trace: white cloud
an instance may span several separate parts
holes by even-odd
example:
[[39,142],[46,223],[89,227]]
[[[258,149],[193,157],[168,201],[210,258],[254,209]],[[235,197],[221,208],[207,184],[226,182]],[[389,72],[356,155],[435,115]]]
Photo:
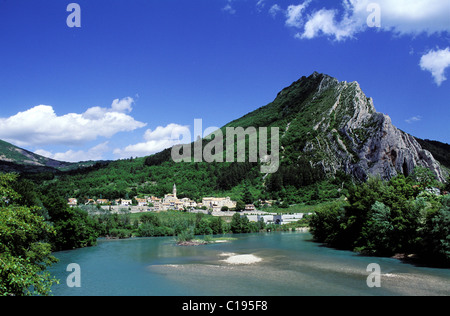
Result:
[[287,26],[300,28],[303,24],[303,12],[309,4],[310,4],[311,0],[308,0],[303,3],[298,5],[289,5],[286,12],[286,20],[285,22]]
[[115,149],[114,154],[120,158],[125,158],[133,156],[137,156],[141,157],[150,155],[171,147],[178,144],[186,144],[192,142],[190,131],[188,126],[184,126],[172,123],[164,127],[159,126],[154,130],[148,129],[144,135],[144,142],[128,146],[123,149]]
[[[323,35],[333,38],[338,41],[353,37],[360,32],[366,31],[369,27],[367,21],[372,12],[373,12],[369,5],[375,3],[380,10],[380,15],[381,21],[379,29],[384,31],[392,32],[397,35],[410,35],[415,36],[424,33],[428,35],[437,34],[444,32],[450,32],[449,14],[450,10],[450,1],[446,0],[378,0],[375,2],[372,0],[342,0],[340,9],[323,8],[319,10],[311,12],[306,12],[306,6],[309,6],[309,0],[299,5],[290,5],[287,10],[286,18],[285,22],[287,26],[299,28],[301,31],[295,35],[297,38],[306,39],[311,39]],[[274,9],[271,15],[273,16],[280,10]]]
[[136,120],[124,112],[132,112],[133,98],[115,99],[110,108],[94,107],[90,108],[85,112],[81,114],[75,113],[70,113],[60,116],[58,116],[52,106],[46,105],[39,105],[23,112],[20,112],[8,118],[0,118],[0,139],[2,139],[20,146],[36,146],[62,144],[67,145],[79,145],[96,139],[99,137],[111,137],[119,132],[132,131],[147,125]]
[[422,56],[420,62],[420,66],[422,70],[431,72],[432,75],[437,85],[439,86],[447,79],[445,76],[445,69],[450,67],[450,46],[445,49],[441,50],[431,50],[426,54]]
[[417,35],[423,33],[430,35],[434,33],[449,32],[450,30],[449,16],[450,12],[450,1],[446,0],[379,0],[375,1],[371,0],[348,0],[353,8],[355,16],[367,16],[367,7],[371,2],[375,2],[381,7],[381,27],[385,30],[389,30],[401,35]]
[[36,150],[35,153],[42,156],[60,161],[70,162],[74,162],[94,160],[100,160],[104,159],[104,154],[109,151],[108,142],[104,142],[86,151],[81,150],[77,151],[71,150],[61,153],[54,153],[41,149]]
[[222,9],[222,11],[226,12],[232,15],[233,15],[237,12],[236,11],[232,6],[231,4],[232,0],[228,0],[227,6],[226,4]]
[[256,6],[258,10],[263,10],[261,9],[265,7],[265,0],[258,0]]
[[51,158],[53,159],[53,153],[45,150],[43,149],[37,149],[39,150],[35,150],[34,153],[40,155],[44,157]]
[[309,18],[305,25],[304,29],[304,33],[300,35],[296,35],[296,37],[311,39],[317,36],[322,33],[329,36],[333,36],[337,41],[353,36],[357,29],[357,27],[352,19],[348,18],[347,16],[343,18],[340,22],[336,22],[335,18],[336,14],[336,10],[329,10],[323,9],[316,12],[311,16]]
[[126,113],[124,112],[130,113],[132,110],[132,105],[134,102],[134,101],[131,97],[127,97],[125,98],[120,100],[118,99],[113,100],[111,107],[111,108],[113,112],[117,112]]
[[407,119],[404,121],[408,123],[409,124],[413,124],[411,123],[417,122],[422,120],[422,117],[420,116],[415,116],[413,117],[412,117],[408,119]]
[[283,11],[281,7],[277,4],[274,4],[269,10],[269,14],[274,18],[275,18],[277,14],[281,11]]

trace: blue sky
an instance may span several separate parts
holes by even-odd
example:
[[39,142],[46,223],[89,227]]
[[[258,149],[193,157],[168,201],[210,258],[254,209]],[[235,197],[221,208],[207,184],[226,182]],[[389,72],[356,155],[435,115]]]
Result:
[[[70,161],[123,158],[133,156],[145,156],[172,145],[169,135],[193,128],[195,118],[203,119],[203,128],[223,125],[273,101],[279,91],[301,77],[316,71],[328,74],[342,81],[358,81],[364,92],[373,99],[377,110],[389,115],[397,127],[415,136],[450,143],[450,81],[446,79],[450,70],[450,0],[380,1],[358,0],[327,1],[321,0],[106,0],[73,1],[79,5],[80,27],[69,27],[66,22],[69,15],[76,12],[65,10],[71,1],[55,0],[0,0],[0,138],[22,147],[56,159]],[[368,27],[367,18],[372,14],[376,23],[379,11],[380,26]],[[368,11],[369,3],[375,3],[377,7]]]

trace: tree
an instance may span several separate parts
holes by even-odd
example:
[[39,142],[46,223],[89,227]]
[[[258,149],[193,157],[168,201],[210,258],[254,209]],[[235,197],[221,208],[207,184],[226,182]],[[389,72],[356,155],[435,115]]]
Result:
[[35,207],[27,207],[18,205],[14,205],[14,201],[20,200],[20,195],[12,189],[18,176],[7,174],[0,174],[0,194],[2,202],[0,210],[0,295],[46,295],[50,293],[52,284],[59,282],[49,274],[45,269],[58,260],[51,255],[51,245],[44,241],[56,232],[45,220],[42,216],[38,215],[39,209]]
[[339,227],[337,236],[340,237],[334,241],[339,243],[341,247],[351,250],[358,246],[356,243],[359,239],[362,229],[368,218],[369,212],[376,201],[380,200],[380,196],[383,196],[387,186],[379,177],[370,178],[367,182],[352,186],[349,190],[348,200],[349,204],[345,208],[345,215],[337,218],[342,221],[342,223],[338,223]]
[[156,226],[160,226],[160,221],[157,215],[152,213],[145,213],[141,215],[140,219],[142,223],[147,223]]
[[244,201],[240,200],[239,199],[236,203],[236,211],[241,211],[245,210],[245,205],[246,205]]
[[316,241],[339,247],[348,248],[348,240],[342,237],[347,219],[343,205],[340,203],[336,203],[329,206],[319,208],[316,212],[311,215],[310,222],[310,231]]
[[223,223],[222,218],[217,216],[218,217],[213,217],[213,218],[210,223],[210,226],[212,230],[213,234],[222,234],[223,232]]
[[99,236],[96,227],[95,221],[89,217],[87,212],[74,208],[68,208],[64,210],[64,218],[54,223],[56,234],[53,238],[50,239],[55,250],[66,250],[91,246],[95,245]]
[[360,252],[371,255],[376,255],[387,256],[392,255],[393,249],[391,234],[394,228],[391,222],[391,211],[389,207],[380,202],[376,201],[372,207],[370,213],[369,218],[362,231],[360,240],[365,244],[356,250]]
[[235,213],[232,218],[230,225],[231,232],[234,233],[246,233],[250,232],[249,220],[246,216],[242,216],[238,213]]
[[266,186],[267,186],[267,191],[272,192],[277,192],[281,190],[283,186],[283,179],[280,171],[275,173],[274,173],[269,176]]
[[40,203],[37,192],[35,186],[33,182],[27,179],[21,179],[19,180],[14,182],[14,189],[20,196],[20,197],[17,202],[20,205],[29,207],[38,206]]
[[49,239],[55,251],[56,250],[65,250],[96,245],[95,244],[98,237],[98,233],[95,221],[90,216],[89,218],[88,213],[78,208],[70,208],[64,199],[59,196],[54,192],[50,192],[46,197],[43,202],[44,207],[47,209],[50,219],[54,226],[56,234]]
[[0,206],[6,206],[10,205],[20,198],[20,196],[14,189],[14,185],[18,178],[18,174],[0,174]]
[[391,219],[394,229],[391,235],[391,243],[394,247],[392,250],[399,253],[415,253],[419,236],[417,232],[420,224],[420,212],[419,208],[415,207],[414,202],[416,191],[415,191],[412,183],[406,179],[404,175],[398,175],[389,181],[385,191],[381,194],[379,198],[384,204],[390,208],[391,212]]
[[425,230],[425,237],[423,251],[426,255],[433,257],[437,261],[446,264],[450,264],[450,195],[442,197],[442,206],[437,212],[430,214],[429,218],[428,218]]
[[429,169],[425,167],[420,166],[416,166],[418,167],[415,167],[413,172],[410,176],[413,181],[419,185],[420,189],[423,190],[428,189],[426,188],[431,188],[438,185],[438,182],[434,173]]
[[245,204],[252,204],[254,200],[254,198],[249,189],[248,185],[246,184],[244,187],[243,197],[242,199]]
[[210,228],[209,223],[206,219],[202,218],[198,223],[196,223],[195,229],[194,231],[196,235],[209,235],[213,234],[213,230]]

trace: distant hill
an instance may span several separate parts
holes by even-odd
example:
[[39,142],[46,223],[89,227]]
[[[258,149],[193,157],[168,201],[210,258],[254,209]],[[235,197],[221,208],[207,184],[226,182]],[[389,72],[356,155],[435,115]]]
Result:
[[[205,196],[229,196],[233,199],[242,199],[242,192],[249,191],[254,198],[288,200],[289,204],[332,199],[341,196],[344,185],[353,179],[364,181],[370,176],[377,175],[384,179],[389,179],[399,174],[409,175],[416,166],[423,166],[430,169],[440,181],[444,181],[449,171],[442,167],[449,166],[450,145],[432,141],[420,140],[396,128],[388,116],[376,111],[372,100],[365,95],[357,82],[341,82],[325,74],[314,73],[308,77],[303,77],[278,93],[274,101],[223,126],[222,133],[226,136],[226,127],[278,127],[280,132],[280,167],[277,173],[265,174],[260,172],[261,162],[248,162],[248,145],[245,163],[173,162],[170,148],[150,156],[134,159],[119,160],[103,164],[92,162],[74,164],[57,161],[37,155],[4,142],[0,144],[0,163],[3,159],[3,168],[25,168],[36,172],[49,170],[58,175],[43,183],[44,188],[66,197],[76,197],[82,200],[94,197],[112,199],[148,195],[163,196],[170,191],[176,182],[179,197],[188,197],[198,200]],[[209,141],[203,139],[203,147],[207,146]],[[77,170],[81,166],[93,166]],[[226,150],[226,143],[224,139],[224,154]]]
[[45,157],[34,153],[16,146],[2,140],[0,140],[0,171],[6,172],[33,173],[46,172],[67,171],[85,167],[89,167],[94,165],[99,162],[94,161],[78,162],[79,163],[64,162]]

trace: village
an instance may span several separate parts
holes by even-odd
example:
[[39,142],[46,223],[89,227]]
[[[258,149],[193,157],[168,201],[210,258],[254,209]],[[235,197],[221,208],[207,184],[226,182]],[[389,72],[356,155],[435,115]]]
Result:
[[[163,199],[153,196],[141,198],[135,197],[132,199],[116,199],[111,201],[106,199],[88,199],[85,203],[80,204],[76,198],[68,198],[68,205],[71,207],[77,207],[81,205],[92,205],[112,212],[117,213],[125,209],[131,213],[152,212],[157,212],[173,210],[209,214],[215,216],[228,217],[232,217],[236,212],[237,201],[230,200],[230,197],[203,197],[200,203],[186,197],[179,199],[177,196],[176,184],[174,184],[172,193],[165,194]],[[244,209],[238,212],[243,216],[247,216],[250,222],[257,222],[262,220],[266,223],[285,224],[303,219],[304,213],[292,214],[280,214],[267,212],[256,209],[254,204],[246,204]],[[265,205],[270,205],[272,201],[263,201]]]

